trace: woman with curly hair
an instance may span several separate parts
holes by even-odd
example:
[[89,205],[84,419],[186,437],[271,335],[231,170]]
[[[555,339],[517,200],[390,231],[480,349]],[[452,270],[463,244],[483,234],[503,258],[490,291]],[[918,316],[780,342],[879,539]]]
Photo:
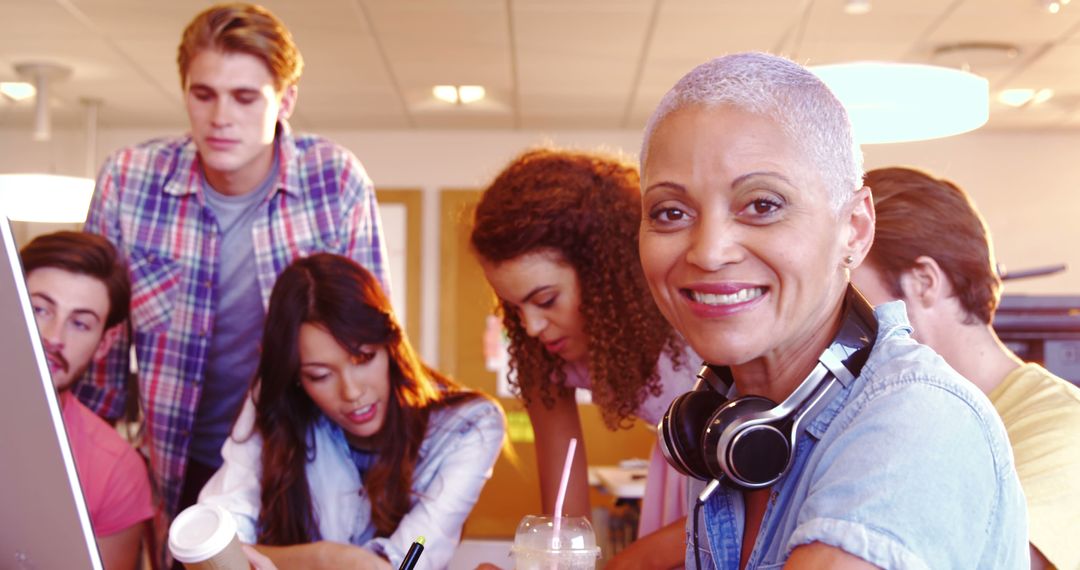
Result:
[[280,568],[398,568],[416,536],[427,536],[427,546],[418,568],[446,568],[460,539],[462,527],[488,477],[502,445],[505,426],[501,408],[489,398],[465,388],[421,362],[395,318],[388,299],[370,272],[346,257],[320,253],[294,262],[279,276],[271,294],[256,384],[223,450],[224,464],[203,489],[198,502],[221,505],[237,519],[240,541],[252,545]]
[[[535,433],[543,509],[552,513],[569,438],[583,438],[574,388],[587,388],[610,430],[630,426],[634,416],[655,425],[674,396],[691,388],[697,359],[656,308],[642,273],[637,250],[637,236],[641,218],[639,180],[636,168],[614,158],[594,154],[551,149],[530,150],[513,160],[484,192],[476,210],[470,242],[498,298],[504,326],[508,332],[512,379],[525,403]],[[684,479],[670,471],[654,449],[639,535],[649,534],[665,525],[665,531],[627,548],[624,556],[639,560],[666,552],[673,556],[668,567],[678,565],[683,554]],[[588,516],[590,512],[584,447],[579,445],[563,510],[570,516]]]

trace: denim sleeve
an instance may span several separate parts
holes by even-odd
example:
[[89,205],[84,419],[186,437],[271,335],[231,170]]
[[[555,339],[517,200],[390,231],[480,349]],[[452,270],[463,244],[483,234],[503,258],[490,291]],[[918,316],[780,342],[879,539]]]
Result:
[[992,409],[954,390],[928,381],[914,381],[883,384],[857,397],[824,435],[804,474],[811,478],[795,530],[787,547],[788,551],[800,545],[816,541],[834,546],[883,568],[956,568],[980,566],[986,552],[994,552],[995,526],[1008,525],[1018,516],[1017,529],[1026,536],[1022,504],[1018,513],[1013,501],[1003,500],[1002,463],[1011,471],[1011,456],[1002,458],[991,421]]
[[387,558],[393,567],[399,566],[412,543],[419,535],[426,538],[425,549],[415,568],[422,570],[446,568],[458,546],[463,526],[491,473],[504,439],[505,423],[501,407],[485,399],[460,405],[458,412],[465,421],[454,421],[434,427],[444,436],[433,451],[434,475],[423,489],[414,489],[418,497],[412,507],[389,537],[374,539],[363,546]]

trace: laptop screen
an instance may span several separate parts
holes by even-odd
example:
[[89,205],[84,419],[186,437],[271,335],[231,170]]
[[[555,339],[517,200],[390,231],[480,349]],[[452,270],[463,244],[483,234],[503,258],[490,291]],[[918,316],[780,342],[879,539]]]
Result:
[[65,569],[88,569],[101,570],[102,566],[63,422],[61,412],[38,334],[10,224],[5,217],[0,216],[0,311],[4,321],[0,329],[0,361],[3,367],[3,384],[0,399],[4,404],[0,419],[0,510],[5,526],[0,534],[0,569],[30,570]]

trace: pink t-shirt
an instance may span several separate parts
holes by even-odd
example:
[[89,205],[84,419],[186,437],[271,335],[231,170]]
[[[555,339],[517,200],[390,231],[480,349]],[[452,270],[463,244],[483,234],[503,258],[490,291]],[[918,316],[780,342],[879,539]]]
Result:
[[68,392],[60,394],[60,401],[63,408],[63,419],[95,535],[100,538],[114,534],[153,516],[152,498],[145,463],[130,445],[108,424],[96,415]]

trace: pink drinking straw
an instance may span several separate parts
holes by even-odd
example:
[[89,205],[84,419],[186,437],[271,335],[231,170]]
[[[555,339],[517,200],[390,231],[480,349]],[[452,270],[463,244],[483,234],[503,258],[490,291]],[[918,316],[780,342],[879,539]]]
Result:
[[560,548],[560,533],[562,514],[562,509],[577,443],[577,438],[570,438],[568,448],[556,501],[555,506],[553,534],[551,544],[552,549],[556,550]]

